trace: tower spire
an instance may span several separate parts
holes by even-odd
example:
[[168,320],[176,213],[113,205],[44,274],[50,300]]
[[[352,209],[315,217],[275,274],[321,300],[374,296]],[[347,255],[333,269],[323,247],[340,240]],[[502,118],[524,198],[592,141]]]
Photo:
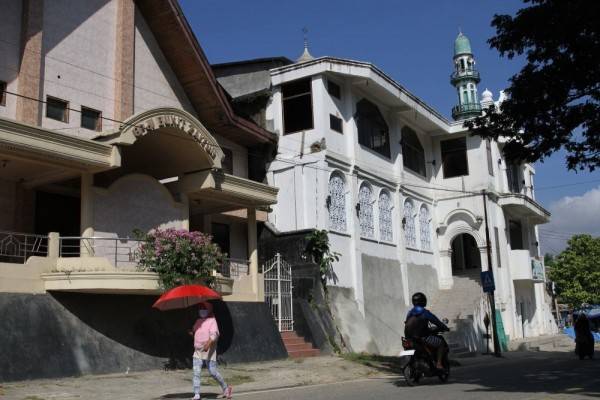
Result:
[[454,54],[453,58],[454,64],[454,71],[451,76],[451,84],[456,88],[458,96],[458,105],[454,106],[452,110],[452,117],[456,120],[462,120],[477,116],[481,114],[481,106],[478,100],[477,89],[477,85],[480,81],[480,76],[475,66],[475,61],[473,56],[469,39],[463,33],[459,26],[459,33],[454,43]]
[[295,61],[298,63],[309,61],[313,60],[314,58],[310,53],[308,49],[308,38],[307,33],[308,35],[308,29],[304,26],[302,30],[303,34],[304,44],[304,49],[302,55]]

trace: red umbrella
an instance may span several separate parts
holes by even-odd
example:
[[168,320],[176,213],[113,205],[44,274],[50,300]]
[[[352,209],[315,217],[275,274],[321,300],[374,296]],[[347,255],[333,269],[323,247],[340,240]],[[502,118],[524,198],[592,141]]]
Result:
[[208,287],[200,285],[182,285],[174,288],[164,293],[152,306],[162,311],[176,309],[184,308],[209,300],[219,299],[222,297],[219,293]]

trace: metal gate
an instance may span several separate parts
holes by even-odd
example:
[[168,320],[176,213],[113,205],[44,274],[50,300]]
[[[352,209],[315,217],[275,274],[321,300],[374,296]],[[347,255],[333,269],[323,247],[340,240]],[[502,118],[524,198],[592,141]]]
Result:
[[280,332],[289,331],[293,331],[294,326],[292,292],[293,287],[292,280],[291,265],[282,259],[281,255],[278,252],[273,258],[269,260],[263,265],[263,269],[265,290],[265,300],[276,322]]

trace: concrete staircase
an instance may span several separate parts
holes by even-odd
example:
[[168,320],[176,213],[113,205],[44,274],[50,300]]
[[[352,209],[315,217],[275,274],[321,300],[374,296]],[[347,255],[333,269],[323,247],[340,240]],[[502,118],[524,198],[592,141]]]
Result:
[[470,350],[465,344],[465,330],[473,326],[474,312],[479,302],[482,295],[482,290],[479,281],[479,270],[478,272],[462,275],[455,275],[453,288],[449,290],[441,290],[436,293],[428,304],[428,308],[440,319],[446,318],[449,320],[448,327],[452,330],[444,335],[449,345],[452,357],[457,358],[462,358],[475,356],[476,352]]
[[281,336],[284,343],[286,349],[290,358],[297,358],[312,357],[320,355],[320,350],[313,348],[312,344],[306,341],[303,337],[299,336],[296,332],[291,331],[289,332],[281,332]]

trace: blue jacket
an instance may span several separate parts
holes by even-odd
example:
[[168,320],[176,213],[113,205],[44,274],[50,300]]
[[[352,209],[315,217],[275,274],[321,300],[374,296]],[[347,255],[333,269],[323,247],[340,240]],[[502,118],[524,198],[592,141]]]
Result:
[[425,308],[420,306],[414,306],[408,313],[405,320],[406,322],[411,316],[423,317],[427,320],[433,324],[442,331],[448,331],[449,329],[445,324],[438,319],[435,315]]

